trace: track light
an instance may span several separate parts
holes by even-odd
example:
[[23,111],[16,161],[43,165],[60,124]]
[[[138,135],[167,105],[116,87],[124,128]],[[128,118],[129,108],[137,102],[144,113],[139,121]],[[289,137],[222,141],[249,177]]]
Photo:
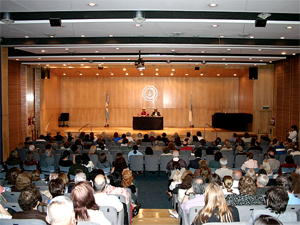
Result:
[[138,24],[140,24],[146,20],[144,16],[142,11],[137,11],[134,16],[133,21]]
[[10,24],[14,23],[14,19],[13,21],[9,12],[4,12],[3,17],[1,20],[1,22],[2,22],[7,25],[11,25]]

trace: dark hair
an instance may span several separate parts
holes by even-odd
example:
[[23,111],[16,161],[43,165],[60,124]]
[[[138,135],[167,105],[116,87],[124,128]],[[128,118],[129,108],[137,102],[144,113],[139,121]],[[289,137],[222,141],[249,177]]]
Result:
[[195,175],[193,174],[187,174],[182,181],[181,186],[180,184],[180,189],[187,189],[191,188],[192,184],[192,180],[194,179]]
[[217,145],[221,143],[222,142],[220,137],[217,137],[215,141]]
[[298,129],[296,125],[292,125],[291,128],[292,128],[298,132]]
[[[101,148],[99,149],[104,150],[105,147],[103,141],[102,143],[101,139],[99,143],[97,140],[98,146],[99,144],[98,148]],[[98,140],[99,140],[99,139],[98,138]]]
[[122,142],[123,144],[127,144],[128,143],[128,139],[126,137],[124,138],[123,138]]
[[86,181],[82,181],[77,183],[76,183],[72,189],[71,195],[71,199],[74,205],[74,209],[76,218],[79,220],[89,220],[90,218],[87,211],[88,209],[95,210],[99,210],[99,206],[96,204],[93,192],[93,189],[90,184]]
[[71,147],[71,149],[74,153],[75,152],[78,150],[78,146],[75,144],[74,143]]
[[162,133],[162,137],[166,137],[168,135],[165,133],[166,132]]
[[22,171],[18,168],[16,167],[12,167],[14,168],[9,169],[7,173],[6,174],[6,179],[8,179],[8,184],[15,184],[16,180],[18,176],[21,172]]
[[102,152],[99,157],[99,159],[100,163],[104,163],[108,160],[107,159],[106,153]]
[[60,160],[65,159],[65,158],[70,156],[70,152],[67,150],[65,150],[61,155],[61,156]]
[[258,175],[263,174],[267,175],[267,173],[265,169],[259,169],[258,171]]
[[33,152],[29,151],[28,151],[26,155],[25,163],[26,161],[26,163],[30,163],[34,161],[34,156]]
[[267,208],[270,208],[271,212],[275,212],[277,214],[281,214],[285,212],[289,199],[289,197],[286,191],[281,187],[270,187],[266,192]]
[[205,139],[202,139],[201,138],[200,143],[203,147],[206,143],[206,140]]
[[72,144],[68,141],[63,144],[64,146],[64,148],[69,148],[71,145]]
[[77,138],[75,141],[75,145],[81,145],[82,143],[81,144],[81,139]]
[[197,136],[195,135],[193,135],[193,142],[198,142],[199,140]]
[[195,152],[195,157],[200,157],[201,159],[202,155],[202,149],[198,148]]
[[114,186],[115,187],[122,187],[121,183],[122,181],[122,176],[121,172],[118,171],[114,171],[110,176],[110,185]]
[[77,164],[81,164],[82,162],[82,156],[81,155],[77,155],[75,158],[75,163]]
[[40,135],[39,138],[40,139],[44,139],[46,137],[44,135]]
[[221,157],[222,159],[223,157],[221,152],[216,152],[216,154],[214,156],[215,161],[220,161]]
[[247,152],[246,154],[247,158],[252,159],[253,159],[253,155],[254,156],[252,152]]
[[211,173],[211,168],[204,166],[205,167],[201,167],[200,170],[200,175],[203,179],[204,177],[205,182],[209,183],[211,179],[212,171]]
[[91,140],[90,139],[90,135],[88,134],[87,134],[84,136],[84,140],[87,141]]
[[82,156],[82,164],[87,165],[89,163],[90,159],[90,158],[87,153],[83,153]]
[[65,186],[64,182],[61,178],[57,178],[55,179],[50,181],[49,184],[49,191],[51,194],[53,198],[57,196],[63,195],[63,193]]
[[250,136],[248,132],[245,132],[244,135],[245,138],[249,138]]
[[279,175],[276,179],[276,185],[280,187],[285,188],[283,189],[289,192],[292,192],[293,191],[292,180],[287,174],[281,174],[283,175]]
[[151,147],[147,147],[145,150],[145,155],[153,155],[153,149]]
[[47,149],[51,149],[52,147],[52,145],[48,143],[49,144],[46,144],[45,148]]
[[237,137],[237,134],[235,133],[233,133],[233,137]]
[[20,207],[23,211],[27,211],[31,210],[37,206],[38,201],[42,202],[42,197],[40,192],[36,187],[35,185],[30,185],[21,191],[21,192],[18,199],[18,203]]
[[122,170],[128,167],[127,166],[125,159],[123,158],[125,157],[119,157],[121,158],[117,158],[114,163],[115,170],[119,171],[120,172],[124,171]]
[[202,136],[202,134],[199,130],[197,133],[197,136]]
[[189,132],[188,131],[186,135],[188,136],[186,137],[189,137],[191,136],[191,133]]
[[261,215],[255,220],[253,225],[283,225],[281,221],[278,219],[269,215]]
[[288,154],[285,158],[285,162],[288,164],[294,164],[294,161],[293,156],[289,155]]
[[218,184],[219,185],[223,184],[222,183],[221,179],[219,175],[215,173],[214,172],[211,176],[211,180],[210,181],[211,183],[214,182]]
[[139,146],[135,145],[133,147],[133,153],[136,154],[138,149],[138,147]]
[[148,134],[145,134],[144,137],[145,140],[148,140],[149,136]]
[[173,161],[173,169],[176,170],[176,169],[179,170],[181,169],[181,166],[179,162],[177,162]]

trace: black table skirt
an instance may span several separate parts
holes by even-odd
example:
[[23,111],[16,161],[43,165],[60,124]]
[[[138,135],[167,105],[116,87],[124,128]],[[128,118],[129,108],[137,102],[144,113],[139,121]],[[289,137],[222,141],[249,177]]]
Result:
[[163,117],[133,117],[133,129],[136,130],[162,130],[163,128]]

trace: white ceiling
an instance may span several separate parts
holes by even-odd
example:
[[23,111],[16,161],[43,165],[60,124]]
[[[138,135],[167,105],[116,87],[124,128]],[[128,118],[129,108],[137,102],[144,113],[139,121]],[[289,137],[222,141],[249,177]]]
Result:
[[[72,61],[80,63],[86,61],[104,62],[108,60],[126,60],[130,62],[138,59],[138,51],[141,50],[143,59],[163,61],[181,60],[185,64],[202,61],[222,62],[247,62],[256,64],[273,62],[294,54],[299,54],[300,25],[299,16],[300,6],[299,0],[183,0],[153,0],[149,1],[133,0],[126,1],[122,0],[54,0],[50,1],[42,0],[25,1],[21,0],[0,0],[0,6],[1,12],[9,12],[14,13],[22,19],[16,19],[14,24],[6,25],[0,22],[0,35],[3,39],[3,46],[13,47],[18,50],[25,51],[23,55],[19,52],[10,54],[10,59],[37,63],[55,61]],[[143,10],[146,20],[138,28],[131,18],[107,18],[87,19],[83,17],[76,20],[72,19],[62,18],[62,27],[51,27],[47,19],[33,20],[28,18],[29,13],[42,12],[47,13],[65,12],[64,16],[73,15],[74,11],[87,15],[95,11],[108,12],[115,16],[117,11],[135,11]],[[272,13],[274,19],[277,13],[287,16],[298,13],[298,20],[290,20],[280,19],[272,20],[272,15],[265,28],[255,26],[255,17],[243,18],[239,15],[250,15],[254,13],[258,14],[263,12]],[[227,18],[207,18],[198,14],[200,18],[188,18],[180,19],[181,12],[203,12],[216,13],[212,17],[227,13]],[[153,18],[153,11],[173,12],[175,18],[178,13],[178,19],[170,18]],[[210,7],[209,3],[217,3],[217,7]],[[96,3],[95,7],[88,6],[90,2]],[[175,49],[176,55],[162,55],[169,54]],[[54,34],[54,38],[49,38],[46,34]],[[180,32],[179,37],[174,36],[174,32]],[[232,18],[228,18],[228,12],[232,12]],[[219,26],[215,28],[211,26],[215,24]],[[291,25],[293,29],[286,29]],[[246,33],[246,37],[240,36]],[[107,54],[113,54],[109,58]],[[109,34],[114,36],[109,38]],[[225,38],[220,38],[221,34]],[[160,55],[152,55],[156,53]]]

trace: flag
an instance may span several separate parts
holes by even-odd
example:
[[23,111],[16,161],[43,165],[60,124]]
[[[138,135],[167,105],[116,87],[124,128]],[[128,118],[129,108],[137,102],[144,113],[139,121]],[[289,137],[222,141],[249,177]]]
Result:
[[110,94],[106,93],[106,99],[105,114],[106,120],[108,120],[109,116],[109,107],[108,109],[109,101],[109,95]]
[[190,104],[189,117],[189,122],[192,122],[193,114],[192,98],[192,94],[190,94]]

